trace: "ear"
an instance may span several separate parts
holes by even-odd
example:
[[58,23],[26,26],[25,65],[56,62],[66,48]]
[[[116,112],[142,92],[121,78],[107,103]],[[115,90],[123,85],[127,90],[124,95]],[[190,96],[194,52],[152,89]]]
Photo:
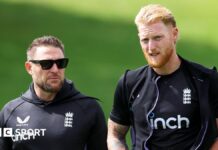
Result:
[[178,42],[179,36],[179,31],[177,27],[173,27],[172,30],[174,43],[176,44],[177,40]]
[[25,63],[25,68],[27,72],[31,75],[32,75],[32,66],[31,62],[27,61]]
[[175,43],[176,43],[179,37],[179,31],[177,27],[174,27],[173,30],[173,35]]

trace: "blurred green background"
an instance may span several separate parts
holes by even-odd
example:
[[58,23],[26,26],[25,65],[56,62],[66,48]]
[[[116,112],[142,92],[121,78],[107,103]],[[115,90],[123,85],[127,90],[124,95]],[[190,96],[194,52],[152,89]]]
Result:
[[217,55],[218,57],[218,31],[217,27],[218,23],[218,11],[217,7],[218,1],[214,0],[204,1],[194,0],[182,0],[178,1],[172,0],[45,0],[0,0],[0,44],[1,48],[0,53],[0,109],[7,102],[22,94],[28,87],[31,80],[30,76],[25,71],[24,64],[26,57],[26,49],[34,38],[44,35],[53,35],[59,37],[65,45],[66,54],[70,59],[70,63],[66,71],[66,77],[74,81],[77,88],[87,95],[97,97],[102,100],[101,104],[107,118],[108,118],[112,105],[114,91],[118,80],[121,75],[127,69],[133,69],[146,64],[139,45],[136,28],[134,22],[134,18],[142,5],[150,3],[159,3],[165,5],[173,12],[180,30],[180,39],[177,46],[178,53],[184,57],[209,67],[218,66]]

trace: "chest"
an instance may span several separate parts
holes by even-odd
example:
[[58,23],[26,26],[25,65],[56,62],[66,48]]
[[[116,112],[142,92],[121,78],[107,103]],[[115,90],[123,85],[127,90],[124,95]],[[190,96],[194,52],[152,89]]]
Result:
[[62,142],[63,144],[70,145],[74,143],[79,143],[86,140],[85,138],[88,134],[91,129],[92,120],[89,120],[89,117],[84,117],[88,115],[76,106],[72,105],[68,105],[62,104],[57,106],[41,107],[31,104],[27,103],[20,107],[15,110],[9,119],[7,123],[7,127],[13,129],[12,135],[12,140],[16,143],[25,143],[30,141],[34,141],[34,143],[39,143],[37,142],[43,143],[43,141],[49,141],[51,138],[53,143],[58,142],[58,143]]
[[194,120],[192,119],[199,115],[199,101],[195,87],[192,83],[190,79],[186,77],[182,72],[178,72],[170,76],[158,77],[153,80],[148,80],[144,82],[146,82],[139,92],[137,97],[134,102],[132,107],[134,118],[137,124],[142,124],[140,125],[146,126],[150,123],[154,125],[158,121],[166,126],[167,122],[175,127],[179,121],[179,120],[183,120],[185,126],[190,123],[189,120]]

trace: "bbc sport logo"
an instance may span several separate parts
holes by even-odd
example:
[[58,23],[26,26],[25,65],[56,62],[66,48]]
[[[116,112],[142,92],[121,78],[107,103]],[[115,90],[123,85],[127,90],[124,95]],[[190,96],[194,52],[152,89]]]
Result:
[[17,141],[29,140],[33,140],[37,137],[41,136],[45,136],[46,129],[20,129],[18,128],[14,130],[13,128],[0,128],[0,137],[11,137],[14,142]]
[[12,128],[0,128],[0,137],[11,137],[13,136],[12,132],[13,134],[12,130],[13,132]]

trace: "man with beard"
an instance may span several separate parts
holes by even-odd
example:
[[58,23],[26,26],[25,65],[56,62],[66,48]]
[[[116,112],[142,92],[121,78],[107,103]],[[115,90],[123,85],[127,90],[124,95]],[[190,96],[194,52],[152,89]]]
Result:
[[64,150],[68,149],[83,150],[107,150],[106,139],[107,130],[104,115],[102,110],[95,98],[89,97],[82,94],[74,87],[73,83],[65,78],[64,72],[69,60],[64,56],[64,47],[61,41],[57,38],[53,36],[44,36],[34,39],[27,51],[27,60],[25,63],[25,67],[27,71],[31,76],[33,81],[27,91],[19,97],[5,105],[0,114],[0,127],[1,131],[0,142],[0,150]]
[[125,139],[127,131],[131,128],[132,150],[207,150],[209,149],[218,150],[218,144],[216,141],[217,135],[218,99],[218,73],[214,70],[205,68],[201,65],[185,60],[176,53],[176,45],[179,33],[175,20],[170,10],[158,4],[151,4],[142,8],[136,17],[135,22],[137,26],[140,43],[142,49],[148,65],[142,67],[135,70],[126,71],[119,81],[115,92],[113,108],[108,123],[108,137],[107,141],[109,150],[124,150],[128,149]]

